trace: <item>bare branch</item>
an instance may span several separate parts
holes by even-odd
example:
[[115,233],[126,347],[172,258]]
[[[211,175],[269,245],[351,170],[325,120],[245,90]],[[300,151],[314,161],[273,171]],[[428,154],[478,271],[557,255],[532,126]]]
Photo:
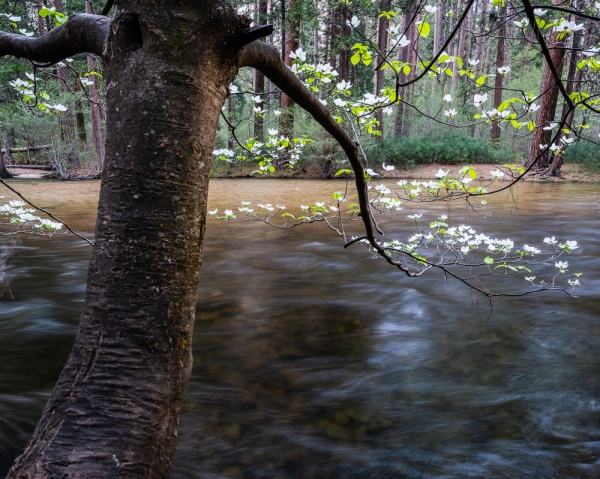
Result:
[[25,58],[36,62],[53,63],[79,53],[94,53],[101,56],[104,48],[105,42],[109,32],[110,19],[104,16],[85,14],[71,15],[65,24],[52,30],[48,33],[36,38],[32,38],[12,33],[0,32],[0,57],[7,55]]

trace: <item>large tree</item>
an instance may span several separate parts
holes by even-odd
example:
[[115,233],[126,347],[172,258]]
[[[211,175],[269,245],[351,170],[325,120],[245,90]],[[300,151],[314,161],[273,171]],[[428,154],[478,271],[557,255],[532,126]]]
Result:
[[[191,370],[191,344],[206,214],[208,184],[215,133],[221,108],[227,98],[229,86],[240,66],[254,66],[310,113],[341,143],[356,170],[361,206],[366,209],[366,186],[355,145],[322,105],[311,95],[282,62],[276,49],[257,39],[270,32],[271,26],[249,28],[248,21],[228,4],[217,0],[143,2],[139,0],[116,0],[113,20],[101,15],[82,14],[71,16],[67,23],[36,39],[0,32],[0,56],[12,55],[43,63],[55,62],[78,53],[93,53],[103,58],[108,117],[105,159],[96,228],[96,238],[88,274],[86,298],[75,345],[31,439],[9,472],[8,478],[91,477],[168,478],[177,440],[178,413]],[[369,215],[363,217],[367,233],[372,237],[373,229]]]

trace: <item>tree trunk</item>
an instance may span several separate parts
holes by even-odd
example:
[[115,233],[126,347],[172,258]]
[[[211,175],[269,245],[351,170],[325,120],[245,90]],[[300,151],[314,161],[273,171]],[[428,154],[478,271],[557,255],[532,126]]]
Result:
[[[389,19],[385,16],[383,16],[378,19],[377,36],[377,46],[379,53],[375,58],[374,64],[375,66],[374,79],[374,92],[375,96],[381,95],[381,90],[384,89],[384,71],[382,68],[387,52],[387,48]],[[384,132],[383,117],[383,113],[381,109],[375,111],[375,118],[379,124],[378,128],[380,132],[380,135],[376,137],[377,141],[382,141]],[[389,10],[390,0],[380,0],[380,12]]]
[[484,60],[483,55],[486,36],[485,35],[486,29],[486,25],[488,21],[489,4],[489,0],[483,0],[482,10],[480,19],[480,23],[479,34],[476,41],[477,42],[476,49],[475,58],[478,62],[474,69],[475,72],[481,71],[484,67]]
[[[527,162],[525,166],[529,166],[537,160],[536,169],[546,169],[549,163],[547,149],[545,154],[540,155],[542,150],[539,145],[545,145],[549,143],[552,137],[552,131],[542,129],[554,120],[559,93],[559,88],[550,69],[548,63],[544,60],[543,76],[540,91],[541,96],[536,117],[536,128],[533,133]],[[559,40],[555,32],[548,42],[551,61],[560,76],[562,72],[565,54],[565,43],[566,39]],[[558,5],[562,4],[562,0],[553,0],[553,4]]]
[[182,4],[171,0],[156,2],[120,1],[108,40],[104,74],[107,86],[107,148],[96,228],[96,238],[88,275],[86,298],[75,345],[26,450],[15,462],[7,478],[168,478],[177,440],[178,414],[184,389],[191,372],[191,342],[206,215],[208,184],[216,126],[229,86],[235,75],[243,25],[234,9],[215,0]]
[[[579,59],[579,49],[586,50],[589,46],[589,41],[592,22],[588,22],[586,28],[583,38],[583,44],[581,44],[582,36],[581,31],[577,31],[573,34],[571,48],[568,58],[569,68],[567,78],[566,90],[569,95],[579,91],[580,86],[584,69],[577,70],[577,63]],[[555,156],[547,171],[543,176],[560,176],[560,170],[564,162],[564,151]],[[575,109],[570,109],[569,105],[565,102],[562,112],[561,118],[564,123],[564,127],[572,131],[574,130],[573,120],[575,113]],[[571,135],[563,131],[560,136],[558,141],[565,139]]]
[[7,178],[11,178],[14,176],[10,173],[9,173],[6,167],[4,160],[4,155],[1,149],[0,150],[0,178],[7,179]]
[[87,136],[85,126],[85,119],[83,110],[83,106],[81,98],[81,82],[79,76],[76,81],[76,86],[77,98],[75,103],[76,109],[76,124],[78,136],[79,140],[85,145],[87,142]]
[[[99,102],[99,96],[98,79],[96,75],[91,75],[88,77],[92,82],[89,86],[89,95],[91,100],[90,109],[92,128],[97,163],[100,170],[102,170],[104,165],[105,151],[101,125],[101,114]],[[93,56],[88,54],[87,57],[87,62],[88,72],[95,72],[95,61]],[[90,0],[86,0],[86,13],[92,13],[92,7]]]
[[[505,54],[504,50],[505,46],[506,26],[506,5],[500,7],[498,19],[499,25],[498,32],[496,58],[496,64],[493,108],[497,110],[502,102],[502,94],[504,75],[497,71],[504,66],[505,58]],[[492,120],[491,142],[499,142],[500,138],[500,124],[499,120]]]
[[[289,55],[298,49],[299,22],[295,14],[294,7],[296,0],[290,0],[288,15],[288,26],[284,27],[287,31],[286,35],[284,63],[290,67],[293,59]],[[279,122],[280,134],[289,137],[293,137],[294,123],[294,110],[293,112],[294,103],[289,96],[282,92],[281,97],[281,102],[282,112],[279,118]],[[281,169],[286,162],[286,157],[278,159],[275,163],[276,168]]]
[[11,154],[12,150],[10,144],[8,132],[4,129],[2,132],[2,137],[4,144],[5,148],[4,150],[6,159],[10,165],[15,163],[14,159]]
[[[265,77],[263,73],[257,70],[253,70],[253,86],[255,93],[260,96],[261,101],[254,104],[264,110],[265,103],[264,101],[265,83]],[[253,134],[256,139],[261,142],[264,142],[264,119],[262,115],[254,117],[254,130]],[[258,9],[258,24],[263,25],[267,23],[268,4],[267,0],[259,0]]]

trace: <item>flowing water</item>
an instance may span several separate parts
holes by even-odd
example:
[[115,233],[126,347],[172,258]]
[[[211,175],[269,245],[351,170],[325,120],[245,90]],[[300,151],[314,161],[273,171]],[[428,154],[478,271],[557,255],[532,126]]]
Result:
[[[173,478],[288,478],[310,479],[457,478],[600,478],[600,465],[600,287],[600,213],[593,210],[597,185],[527,184],[490,200],[494,217],[484,225],[487,234],[513,238],[517,244],[539,245],[545,236],[578,240],[581,247],[568,258],[570,272],[583,271],[582,287],[576,300],[556,292],[496,301],[490,320],[487,304],[455,281],[446,281],[437,273],[413,280],[370,257],[358,246],[343,250],[339,239],[323,225],[311,225],[285,231],[254,223],[227,224],[209,219],[194,338],[194,372],[183,403]],[[4,474],[29,437],[72,345],[84,296],[86,269],[91,249],[71,236],[57,235],[51,238],[19,236],[9,262],[10,287],[0,300],[0,474]],[[244,201],[291,205],[325,200],[345,184],[329,181],[261,180],[212,180],[209,207],[222,210]],[[30,198],[91,236],[99,183],[16,183]],[[427,222],[448,209],[446,205],[413,206],[397,215],[401,226],[388,225],[405,238],[413,229],[405,215],[422,211]],[[484,220],[457,203],[449,211],[456,222],[472,222],[481,228]],[[502,286],[520,289],[527,286],[521,273]]]

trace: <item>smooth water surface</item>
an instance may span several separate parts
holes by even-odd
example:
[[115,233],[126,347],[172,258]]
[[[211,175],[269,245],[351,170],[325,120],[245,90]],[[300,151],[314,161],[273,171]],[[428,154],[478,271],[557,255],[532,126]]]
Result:
[[[578,240],[581,248],[568,258],[570,271],[583,271],[582,287],[576,300],[556,292],[496,301],[490,320],[488,304],[455,281],[446,282],[436,273],[414,280],[367,256],[359,246],[344,250],[339,239],[323,225],[308,225],[286,232],[255,223],[227,224],[210,219],[206,237],[194,339],[194,372],[183,404],[173,478],[296,478],[301,479],[466,478],[600,478],[600,361],[599,244],[600,214],[593,209],[597,185],[528,184],[490,200],[493,220],[484,220],[457,203],[449,211],[456,223],[473,223],[490,235],[513,238],[517,244],[539,245],[545,236]],[[4,474],[29,437],[72,345],[83,300],[90,247],[70,236],[57,235],[52,238],[20,237],[9,262],[10,289],[0,299],[0,474]],[[245,180],[212,180],[209,206],[221,211],[245,201],[292,205],[327,201],[343,181]],[[93,232],[99,182],[31,184],[15,182],[30,197],[90,236]],[[414,231],[406,215],[423,211],[426,224],[448,208],[444,206],[406,206],[393,229],[400,240]],[[526,289],[522,273],[506,286]]]

